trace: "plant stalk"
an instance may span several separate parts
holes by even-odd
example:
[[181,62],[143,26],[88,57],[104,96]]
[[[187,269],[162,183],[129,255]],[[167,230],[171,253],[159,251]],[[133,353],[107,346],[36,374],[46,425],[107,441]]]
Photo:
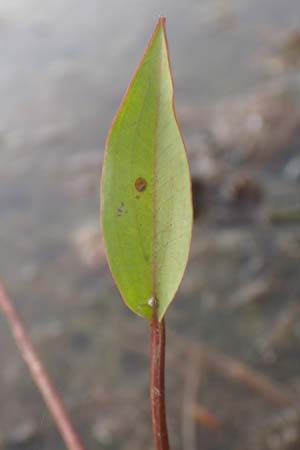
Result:
[[165,398],[165,346],[166,342],[165,337],[165,326],[164,319],[160,322],[158,319],[157,308],[154,304],[153,309],[153,316],[150,325],[150,393],[151,411],[152,425],[155,448],[157,450],[170,450],[169,443],[166,417]]
[[85,450],[72,424],[68,414],[63,406],[62,401],[59,395],[56,391],[46,371],[33,347],[31,340],[24,327],[14,307],[12,302],[0,282],[0,309],[5,315],[20,352],[30,371],[34,381],[39,389],[61,435],[65,443],[68,450]]

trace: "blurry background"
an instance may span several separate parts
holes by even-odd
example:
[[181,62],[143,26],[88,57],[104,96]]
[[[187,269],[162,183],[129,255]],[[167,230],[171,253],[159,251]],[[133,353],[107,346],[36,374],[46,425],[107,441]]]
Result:
[[[192,0],[180,1],[102,0],[0,0],[0,275],[28,328],[41,357],[59,389],[88,449],[152,450],[148,397],[148,323],[132,314],[122,302],[107,270],[98,224],[100,170],[106,133],[133,71],[143,51],[159,14],[166,15],[176,92],[178,114],[191,161],[196,217],[190,262],[181,289],[168,314],[167,396],[172,450],[300,449],[300,303],[299,261],[300,253],[300,73],[300,0]],[[63,444],[15,346],[4,318],[0,317],[0,448],[29,450],[63,448]]]

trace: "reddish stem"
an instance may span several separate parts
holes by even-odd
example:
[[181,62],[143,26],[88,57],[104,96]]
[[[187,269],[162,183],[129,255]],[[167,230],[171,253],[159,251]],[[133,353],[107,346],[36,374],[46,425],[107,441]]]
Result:
[[169,444],[166,418],[165,401],[165,337],[165,324],[163,319],[160,323],[158,319],[156,306],[154,304],[153,311],[153,317],[150,323],[150,394],[151,410],[152,424],[155,448],[157,450],[169,450]]
[[9,297],[0,282],[0,306],[8,321],[11,330],[21,354],[27,365],[35,382],[38,387],[66,445],[69,450],[85,450],[79,439],[59,396],[51,382],[47,373],[34,349],[30,339]]

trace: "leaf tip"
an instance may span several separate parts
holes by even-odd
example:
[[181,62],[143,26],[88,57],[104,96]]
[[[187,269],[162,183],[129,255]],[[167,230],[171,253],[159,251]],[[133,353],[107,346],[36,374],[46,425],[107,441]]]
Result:
[[161,27],[161,28],[165,29],[166,19],[166,17],[161,14],[159,14],[158,19],[157,27]]

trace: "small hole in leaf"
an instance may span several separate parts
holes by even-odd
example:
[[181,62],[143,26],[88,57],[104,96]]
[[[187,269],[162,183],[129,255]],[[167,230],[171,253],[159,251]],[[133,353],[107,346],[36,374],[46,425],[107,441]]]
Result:
[[146,190],[147,186],[147,182],[144,178],[140,177],[136,179],[135,183],[135,187],[138,192],[142,192]]

